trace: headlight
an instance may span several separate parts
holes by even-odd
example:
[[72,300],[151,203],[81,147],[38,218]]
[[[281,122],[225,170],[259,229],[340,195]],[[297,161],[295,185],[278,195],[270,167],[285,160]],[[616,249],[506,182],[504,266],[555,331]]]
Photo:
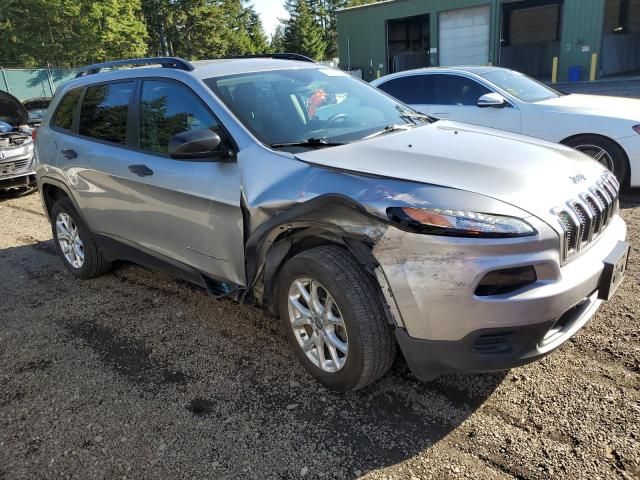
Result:
[[537,231],[524,220],[514,217],[459,210],[437,209],[430,209],[393,207],[387,209],[387,214],[391,220],[418,233],[449,236],[472,237],[506,238],[535,235]]

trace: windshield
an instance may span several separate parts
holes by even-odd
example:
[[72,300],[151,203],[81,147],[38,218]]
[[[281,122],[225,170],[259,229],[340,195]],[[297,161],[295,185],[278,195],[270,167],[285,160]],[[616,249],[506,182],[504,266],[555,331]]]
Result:
[[264,144],[271,145],[307,142],[308,146],[330,146],[337,143],[348,143],[381,132],[391,132],[400,130],[392,127],[400,125],[404,127],[428,124],[428,119],[376,89],[338,70],[326,68],[310,69],[304,68],[248,73],[208,79],[204,81],[247,128],[251,130]]
[[497,70],[482,74],[481,76],[515,97],[525,102],[534,102],[561,97],[561,93],[521,73],[509,70]]

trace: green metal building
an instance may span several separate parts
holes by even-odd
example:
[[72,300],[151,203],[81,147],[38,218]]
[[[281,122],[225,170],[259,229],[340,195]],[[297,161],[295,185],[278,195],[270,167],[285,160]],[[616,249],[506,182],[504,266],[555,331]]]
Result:
[[390,0],[368,5],[340,10],[337,15],[340,67],[346,70],[360,70],[364,79],[369,80],[381,75],[414,68],[468,64],[500,65],[518,70],[540,79],[551,79],[554,56],[558,58],[558,81],[571,80],[589,80],[592,68],[595,77],[640,71],[640,0]]

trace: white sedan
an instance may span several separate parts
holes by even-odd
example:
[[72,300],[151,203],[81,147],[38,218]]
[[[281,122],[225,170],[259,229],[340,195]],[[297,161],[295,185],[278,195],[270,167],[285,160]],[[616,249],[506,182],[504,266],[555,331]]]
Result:
[[640,100],[624,98],[561,93],[523,74],[505,68],[476,66],[470,67],[427,68],[405,71],[385,76],[375,80],[371,84],[425,114],[442,119],[449,119],[523,134],[567,145],[587,154],[603,164],[615,174],[623,185],[640,186]]

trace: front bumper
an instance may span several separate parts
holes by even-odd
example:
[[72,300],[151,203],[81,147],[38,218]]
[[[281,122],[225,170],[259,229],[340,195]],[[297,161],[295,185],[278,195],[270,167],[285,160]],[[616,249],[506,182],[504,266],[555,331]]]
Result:
[[478,330],[457,341],[436,341],[411,338],[404,329],[396,328],[396,337],[409,367],[416,377],[424,381],[431,380],[442,374],[460,372],[488,372],[505,370],[530,363],[543,357],[557,348],[569,339],[590,320],[602,302],[595,292],[579,304],[571,308],[560,319],[510,328]]
[[33,147],[30,142],[28,145],[9,149],[2,149],[0,157],[0,189],[30,186],[36,184],[35,160]]
[[19,174],[10,176],[0,176],[0,190],[12,188],[31,187],[36,185],[36,171],[30,171],[23,173]]
[[[450,238],[413,234],[390,228],[374,248],[373,252],[381,267],[391,292],[390,300],[398,322],[397,337],[405,358],[416,375],[426,380],[446,372],[503,370],[532,361],[552,351],[574,335],[596,312],[601,302],[597,297],[598,283],[604,267],[603,261],[619,241],[626,239],[626,224],[617,214],[600,238],[578,257],[561,266],[559,256],[559,241],[557,235],[541,222],[533,225],[541,233],[536,237],[496,240]],[[539,280],[513,293],[481,297],[474,294],[479,281],[492,270],[533,265]],[[550,330],[556,333],[551,339],[543,340]],[[494,346],[482,346],[483,342],[497,342]]]

